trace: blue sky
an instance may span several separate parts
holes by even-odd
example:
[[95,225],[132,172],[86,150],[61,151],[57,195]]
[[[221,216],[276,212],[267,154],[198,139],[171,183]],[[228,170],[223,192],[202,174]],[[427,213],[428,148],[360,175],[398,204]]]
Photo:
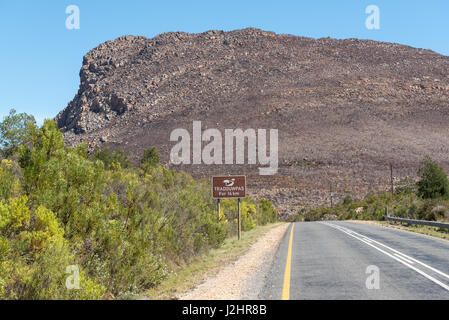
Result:
[[[213,29],[226,30],[254,27],[276,32],[312,37],[357,38],[394,42],[432,50],[449,56],[449,0],[416,1],[412,0],[369,0],[317,0],[267,1],[263,0],[191,1],[129,0],[125,1],[85,0],[48,0],[42,1],[0,0],[0,120],[11,108],[32,114],[41,122],[43,118],[51,118],[64,108],[77,92],[79,84],[79,70],[85,53],[102,42],[128,34],[152,37],[160,33],[170,31],[201,32]],[[372,4],[380,7],[380,30],[368,30],[365,26],[366,15],[365,8]],[[80,10],[80,30],[68,30],[65,25],[67,16],[66,7],[70,5],[77,5]]]

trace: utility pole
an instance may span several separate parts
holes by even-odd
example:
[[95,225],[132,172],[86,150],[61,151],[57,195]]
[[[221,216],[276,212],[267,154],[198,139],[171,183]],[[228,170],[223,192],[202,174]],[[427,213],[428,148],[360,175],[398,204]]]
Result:
[[331,207],[333,207],[333,193],[332,186],[332,182],[330,182],[330,195]]
[[394,195],[394,190],[393,175],[393,166],[391,162],[390,165],[390,174],[391,190],[391,194]]
[[242,199],[238,198],[238,240],[242,239],[241,238],[241,200]]

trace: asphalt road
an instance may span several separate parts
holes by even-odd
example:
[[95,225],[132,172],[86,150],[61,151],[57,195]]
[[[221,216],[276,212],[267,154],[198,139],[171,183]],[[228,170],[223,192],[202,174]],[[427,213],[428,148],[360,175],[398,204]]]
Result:
[[281,243],[259,298],[264,299],[288,299],[292,300],[313,299],[354,299],[358,300],[379,299],[449,299],[449,242],[409,232],[365,224],[346,222],[305,222],[292,224],[287,231]]

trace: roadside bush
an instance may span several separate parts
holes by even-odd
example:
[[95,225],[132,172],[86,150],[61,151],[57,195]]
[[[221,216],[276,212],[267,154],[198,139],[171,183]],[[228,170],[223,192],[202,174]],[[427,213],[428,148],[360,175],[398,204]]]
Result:
[[241,219],[242,219],[241,223],[241,227],[242,231],[248,231],[254,228],[256,225],[255,214],[256,216],[256,205],[245,202],[241,202]]
[[[362,200],[348,204],[341,203],[331,208],[322,206],[307,211],[304,215],[304,221],[313,221],[330,219],[347,220],[351,219],[366,220],[384,220],[385,213],[385,209],[388,208],[389,214],[397,217],[421,220],[447,220],[447,208],[449,208],[449,201],[442,198],[432,199],[423,199],[413,193],[402,193],[397,193],[393,196],[389,193],[381,193],[377,195],[372,195]],[[355,209],[360,207],[364,210],[360,213],[356,213]]]
[[343,203],[344,205],[348,205],[352,203],[352,199],[350,195],[348,193],[348,196],[347,194],[343,200]]
[[140,161],[140,165],[144,173],[148,173],[150,169],[151,168],[157,166],[160,162],[160,157],[155,147],[152,147],[145,150],[143,156]]
[[[220,247],[227,237],[235,234],[236,201],[223,201],[223,210],[217,215],[216,206],[210,194],[209,181],[195,180],[188,174],[167,169],[156,161],[155,148],[150,150],[141,168],[134,169],[127,165],[127,158],[120,152],[104,151],[89,159],[86,145],[82,144],[74,148],[65,148],[62,135],[53,121],[47,120],[41,128],[30,126],[27,134],[30,142],[17,148],[17,160],[1,160],[0,172],[0,299],[100,299],[105,296],[123,298],[137,295],[143,291],[158,285],[175,268],[189,262],[193,258],[211,249]],[[256,225],[275,221],[276,213],[267,199],[257,203],[248,197],[242,201],[242,230],[249,230]],[[67,266],[79,266],[81,289],[68,290],[65,285]]]
[[102,161],[106,169],[114,169],[119,168],[126,169],[131,167],[131,162],[125,154],[123,150],[119,148],[115,151],[107,147],[98,151],[94,154],[93,159]]
[[39,254],[34,262],[29,268],[29,273],[27,277],[16,277],[24,279],[22,295],[17,297],[19,299],[35,300],[73,299],[102,299],[105,292],[104,286],[96,283],[91,279],[86,276],[84,270],[80,269],[80,288],[68,290],[66,286],[66,280],[69,275],[65,272],[68,265],[74,265],[74,257],[68,245],[62,242],[53,243]]
[[0,200],[6,200],[13,196],[13,195],[17,195],[20,191],[20,186],[19,175],[20,175],[18,166],[12,160],[2,159],[0,165]]
[[417,189],[418,195],[425,199],[428,198],[432,198],[432,199],[441,197],[445,198],[449,198],[449,182],[446,174],[441,167],[439,167],[437,163],[427,156],[423,161],[420,168],[419,167],[418,175],[420,179],[417,183]]
[[271,202],[265,198],[261,198],[256,218],[258,224],[263,225],[276,222],[278,218],[278,215]]

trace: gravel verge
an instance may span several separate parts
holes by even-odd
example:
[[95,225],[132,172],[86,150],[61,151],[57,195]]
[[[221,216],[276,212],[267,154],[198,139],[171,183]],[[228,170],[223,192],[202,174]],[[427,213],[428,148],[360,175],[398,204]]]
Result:
[[204,282],[188,292],[178,296],[177,298],[183,300],[256,300],[263,286],[264,281],[281,240],[289,225],[287,222],[270,230],[262,236],[250,247],[248,251],[234,262],[224,266],[217,274],[208,278]]

